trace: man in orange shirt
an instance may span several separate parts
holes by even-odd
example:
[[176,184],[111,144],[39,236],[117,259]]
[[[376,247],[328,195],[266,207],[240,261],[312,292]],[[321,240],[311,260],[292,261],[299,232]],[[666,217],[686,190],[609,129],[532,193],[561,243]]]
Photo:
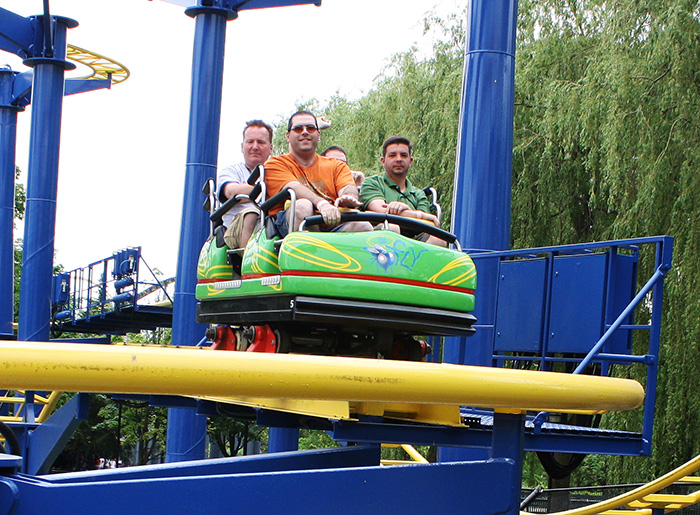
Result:
[[[359,194],[348,165],[342,161],[318,155],[316,151],[321,137],[316,117],[310,111],[299,111],[290,116],[286,137],[289,147],[289,153],[270,158],[265,164],[265,179],[268,196],[273,196],[286,187],[293,189],[297,196],[293,229],[297,231],[302,220],[318,211],[322,216],[325,224],[333,231],[353,232],[374,230],[369,222],[351,222],[340,225],[340,207],[355,208],[360,207]],[[283,237],[287,234],[292,223],[289,219],[290,211],[278,206],[269,211],[271,215],[277,215],[276,223]]]

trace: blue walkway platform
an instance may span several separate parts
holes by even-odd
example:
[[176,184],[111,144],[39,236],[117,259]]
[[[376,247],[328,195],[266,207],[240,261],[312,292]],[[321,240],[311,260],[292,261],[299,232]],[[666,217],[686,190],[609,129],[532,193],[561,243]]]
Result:
[[112,256],[66,273],[59,273],[54,276],[52,296],[53,331],[95,334],[122,334],[172,326],[172,300],[167,288],[174,283],[173,279],[160,280],[143,259],[140,247],[132,247],[115,252]]

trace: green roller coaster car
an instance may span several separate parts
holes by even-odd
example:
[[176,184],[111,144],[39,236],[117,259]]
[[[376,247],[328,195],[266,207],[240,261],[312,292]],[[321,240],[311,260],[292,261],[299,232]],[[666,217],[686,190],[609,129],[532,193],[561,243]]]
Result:
[[[454,335],[467,336],[473,333],[474,291],[476,287],[476,269],[470,257],[461,251],[454,235],[417,221],[395,216],[375,213],[350,212],[342,215],[341,222],[365,220],[374,224],[391,223],[410,229],[428,232],[456,245],[457,249],[444,248],[415,240],[388,230],[354,233],[301,230],[280,239],[269,223],[255,232],[242,253],[229,250],[216,233],[205,243],[199,258],[196,297],[199,301],[197,316],[199,322],[228,325],[237,328],[268,327],[275,338],[274,351],[286,351],[351,355],[390,355],[399,342],[415,349],[408,352],[412,359],[418,359],[414,335]],[[245,350],[256,337],[254,330],[236,332],[236,349]],[[305,221],[306,228],[323,222],[319,215]]]

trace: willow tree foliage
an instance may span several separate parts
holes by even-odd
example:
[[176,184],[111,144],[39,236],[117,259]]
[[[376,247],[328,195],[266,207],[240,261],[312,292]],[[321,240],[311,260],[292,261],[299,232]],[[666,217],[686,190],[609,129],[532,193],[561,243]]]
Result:
[[668,275],[653,457],[646,460],[608,458],[606,481],[638,481],[662,474],[700,451],[700,399],[695,393],[700,386],[699,305],[692,301],[700,268],[698,212],[700,208],[700,187],[697,168],[700,163],[700,12],[697,2],[681,0],[633,1],[521,0],[517,58],[512,230],[515,247],[523,247],[664,234],[675,236],[674,268]]
[[[667,276],[654,447],[651,459],[595,457],[584,462],[583,476],[603,482],[641,481],[664,473],[700,451],[700,352],[700,303],[693,301],[700,276],[700,173],[700,8],[696,0],[612,0],[520,0],[516,64],[512,213],[513,248],[668,234],[675,237],[674,266]],[[416,161],[411,175],[418,185],[435,184],[443,195],[443,205],[450,205],[464,48],[463,12],[449,19],[426,19],[426,32],[438,39],[430,53],[415,47],[395,56],[369,93],[358,101],[335,97],[324,111],[335,123],[324,135],[324,143],[345,146],[353,168],[379,174],[380,143],[391,134],[404,134],[414,141]],[[632,425],[634,415],[610,418],[621,426]]]
[[337,96],[332,99],[324,112],[333,122],[332,127],[324,132],[322,144],[338,144],[347,150],[351,167],[363,171],[368,175],[383,173],[380,161],[382,142],[391,135],[401,135],[409,138],[413,144],[414,165],[410,173],[411,180],[418,186],[435,186],[441,194],[441,203],[447,207],[451,202],[451,191],[455,162],[455,153],[464,49],[463,13],[444,20],[435,17],[425,20],[425,40],[435,42],[426,50],[417,45],[395,56],[380,75],[371,91],[359,100],[353,101]]

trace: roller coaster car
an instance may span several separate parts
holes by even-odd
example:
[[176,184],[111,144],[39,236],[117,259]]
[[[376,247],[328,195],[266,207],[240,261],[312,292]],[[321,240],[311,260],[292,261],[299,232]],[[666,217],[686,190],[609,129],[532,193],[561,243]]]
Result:
[[[419,360],[431,349],[413,335],[430,336],[447,335],[468,336],[472,333],[476,272],[471,258],[462,252],[455,235],[415,220],[380,213],[346,212],[341,215],[341,222],[364,221],[384,225],[387,229],[356,233],[311,231],[307,229],[323,223],[322,216],[307,217],[300,230],[281,239],[266,212],[287,199],[294,205],[294,190],[285,190],[258,205],[254,199],[264,197],[264,182],[260,180],[251,194],[228,200],[216,210],[213,181],[203,190],[210,196],[204,207],[211,211],[212,233],[199,254],[197,291],[197,322],[212,324],[208,332],[215,348],[271,352],[288,352]],[[223,241],[222,214],[242,199],[254,202],[261,214],[258,227],[244,249],[229,249]],[[426,232],[445,240],[457,249],[444,248],[408,238],[388,230],[388,222],[415,232]],[[258,173],[256,169],[249,182],[256,180]]]

